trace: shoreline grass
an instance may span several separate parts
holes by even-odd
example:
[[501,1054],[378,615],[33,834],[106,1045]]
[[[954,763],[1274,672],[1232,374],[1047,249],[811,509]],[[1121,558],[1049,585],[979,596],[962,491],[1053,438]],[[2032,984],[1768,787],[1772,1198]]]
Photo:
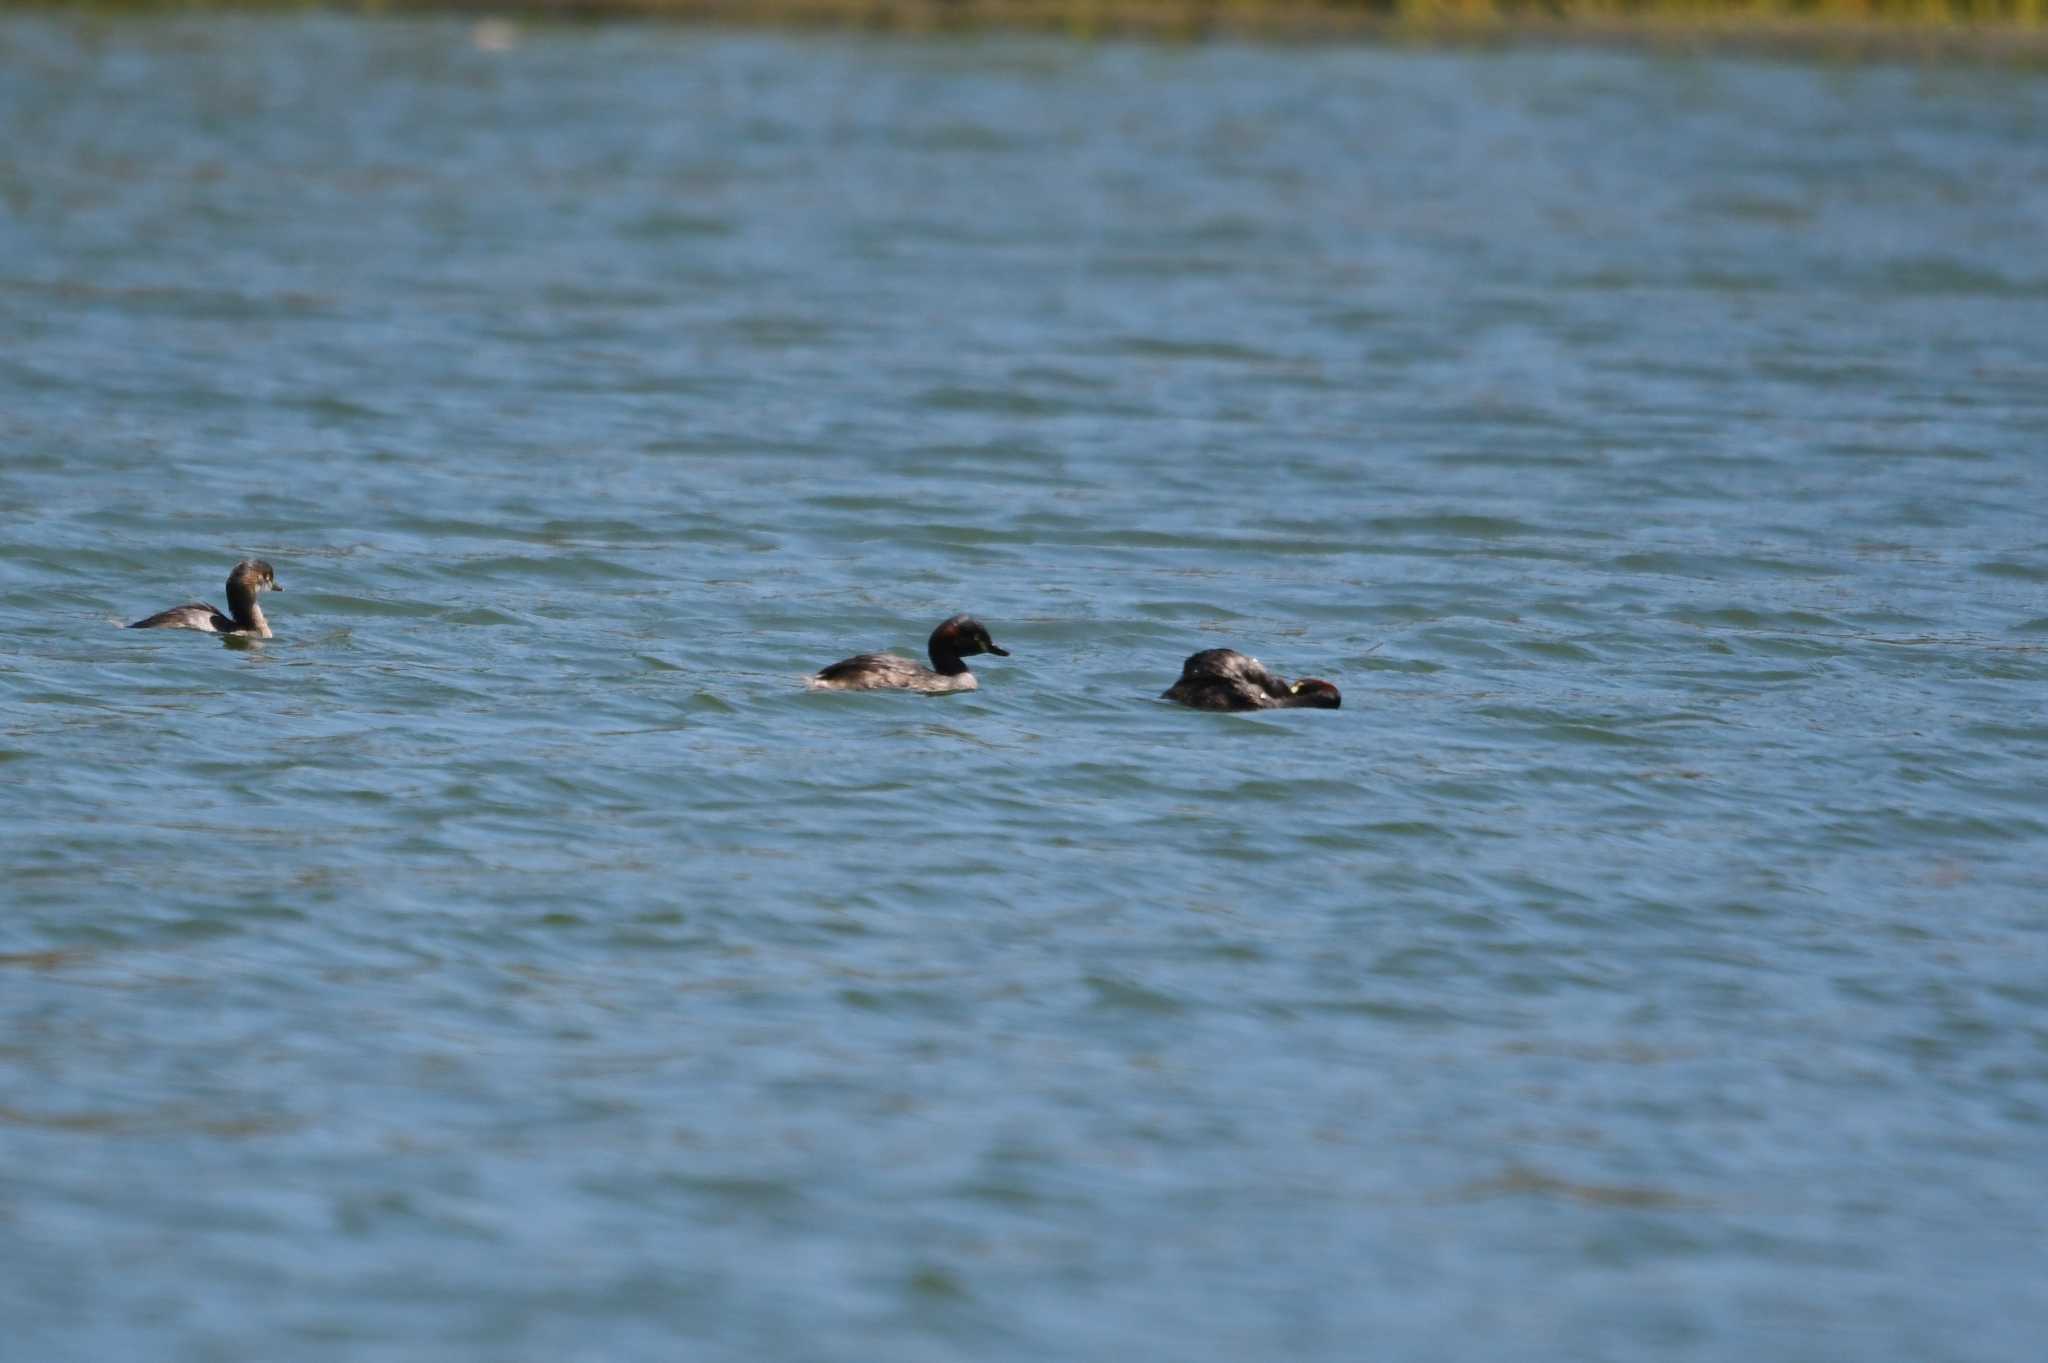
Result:
[[1438,46],[1591,45],[1679,51],[1732,51],[1801,57],[1958,60],[2048,67],[2048,0],[24,0],[0,0],[0,8],[22,11],[141,15],[328,11],[390,17],[464,16],[538,22],[652,19],[733,27],[831,29],[908,33],[1024,32],[1183,41],[1228,37],[1300,42],[1351,41]]

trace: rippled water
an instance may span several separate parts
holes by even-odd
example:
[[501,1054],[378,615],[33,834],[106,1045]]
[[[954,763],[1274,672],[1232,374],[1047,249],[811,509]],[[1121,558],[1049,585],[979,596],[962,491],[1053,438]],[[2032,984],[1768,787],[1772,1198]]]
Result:
[[[0,768],[0,1311],[22,1359],[2024,1359],[2048,1327],[2048,782],[2048,81],[2016,75],[1626,57],[752,37],[681,28],[540,29],[491,52],[461,23],[0,20]],[[965,697],[810,695],[796,678],[859,648],[907,647],[965,608],[1010,649]],[[1187,652],[1226,643],[1344,688],[1340,713],[1198,715],[1155,700]],[[267,645],[111,627],[219,587],[245,553],[278,567]]]

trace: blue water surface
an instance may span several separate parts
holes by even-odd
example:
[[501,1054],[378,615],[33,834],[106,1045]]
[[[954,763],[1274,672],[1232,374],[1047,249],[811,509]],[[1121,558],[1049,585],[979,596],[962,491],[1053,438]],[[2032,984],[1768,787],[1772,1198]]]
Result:
[[[2048,1330],[2048,255],[2048,82],[2035,74],[1585,54],[761,36],[661,25],[533,28],[322,18],[0,18],[0,1308],[8,1360],[1685,1360],[2022,1361]],[[968,696],[814,695],[800,677],[860,649],[906,650],[966,609],[1006,647]],[[1185,654],[1225,644],[1343,687],[1342,711],[1216,716],[1159,702]],[[219,587],[244,555],[277,565],[268,643],[113,627]]]

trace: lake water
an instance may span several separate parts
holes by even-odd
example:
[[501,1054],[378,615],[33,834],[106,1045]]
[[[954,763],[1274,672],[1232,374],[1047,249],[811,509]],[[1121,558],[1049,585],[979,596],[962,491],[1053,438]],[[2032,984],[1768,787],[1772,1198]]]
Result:
[[[329,18],[93,21],[16,15],[0,22],[0,1077],[0,1304],[11,1360],[311,1360],[2022,1360],[2048,1323],[2048,78],[2018,74],[1599,55],[764,36],[629,25],[523,31]],[[806,694],[803,673],[860,649],[906,648],[964,609],[1009,649],[964,697]],[[1340,712],[1203,715],[1155,699],[1190,651],[1228,644],[1344,689]],[[268,644],[112,626],[198,597],[247,554],[277,566]]]

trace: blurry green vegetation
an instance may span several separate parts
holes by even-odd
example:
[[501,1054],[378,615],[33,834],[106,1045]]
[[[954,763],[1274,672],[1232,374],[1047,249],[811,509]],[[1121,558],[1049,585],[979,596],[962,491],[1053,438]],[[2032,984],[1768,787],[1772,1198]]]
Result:
[[1004,29],[1194,39],[1218,33],[1304,40],[1355,37],[1392,41],[1494,43],[1537,41],[1587,41],[1686,47],[1735,47],[1844,55],[1945,55],[2048,64],[2048,0],[25,0],[0,0],[18,7],[161,13],[204,10],[325,9],[387,14],[454,14],[546,20],[648,15],[738,25],[830,26],[905,31]]

